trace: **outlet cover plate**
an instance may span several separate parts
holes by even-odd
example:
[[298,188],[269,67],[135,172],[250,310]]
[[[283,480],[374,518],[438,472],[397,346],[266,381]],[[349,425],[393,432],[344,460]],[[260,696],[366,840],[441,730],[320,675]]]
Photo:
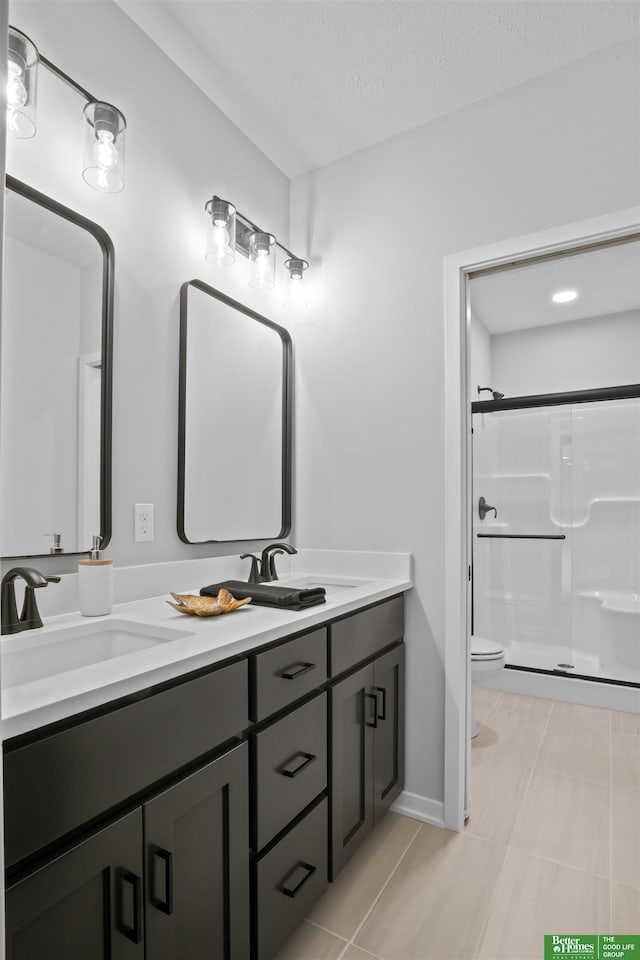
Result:
[[137,502],[134,506],[134,536],[135,542],[154,541],[154,504],[149,503],[143,504]]

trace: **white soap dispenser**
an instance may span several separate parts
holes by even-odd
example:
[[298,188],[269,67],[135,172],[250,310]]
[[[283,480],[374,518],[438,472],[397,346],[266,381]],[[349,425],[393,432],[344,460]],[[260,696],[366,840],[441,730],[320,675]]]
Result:
[[94,535],[92,548],[89,559],[79,561],[78,567],[79,579],[79,599],[80,613],[84,616],[103,616],[111,613],[113,604],[113,567],[112,560],[101,558],[100,553],[101,537]]

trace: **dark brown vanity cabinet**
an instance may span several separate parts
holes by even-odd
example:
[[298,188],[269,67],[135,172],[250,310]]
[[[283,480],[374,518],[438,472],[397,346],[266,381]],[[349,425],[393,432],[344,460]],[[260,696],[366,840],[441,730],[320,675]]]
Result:
[[368,832],[402,789],[404,736],[403,598],[395,597],[240,657],[4,743],[6,903],[7,959],[14,960],[272,960]]
[[375,824],[401,792],[404,774],[404,646],[400,644],[365,666],[348,675],[330,688],[331,740],[331,856],[330,876],[333,880]]

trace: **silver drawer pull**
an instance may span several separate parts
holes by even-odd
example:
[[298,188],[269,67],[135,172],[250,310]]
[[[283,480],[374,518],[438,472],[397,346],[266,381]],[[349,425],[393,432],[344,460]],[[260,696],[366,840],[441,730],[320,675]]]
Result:
[[285,878],[281,883],[279,887],[280,892],[289,897],[294,898],[301,888],[316,871],[316,867],[300,860],[293,869]]
[[285,669],[280,675],[280,677],[289,680],[293,680],[308,672],[316,667],[316,664],[307,662],[299,662],[301,663],[295,664],[291,667]]
[[[294,778],[310,765],[317,757],[311,754],[299,751],[289,760],[276,771],[287,778]],[[294,767],[293,764],[298,758],[302,758],[302,762],[298,762]]]

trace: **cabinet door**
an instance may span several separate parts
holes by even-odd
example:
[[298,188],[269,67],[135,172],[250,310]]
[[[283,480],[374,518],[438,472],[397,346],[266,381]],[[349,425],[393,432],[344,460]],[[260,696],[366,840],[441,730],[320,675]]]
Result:
[[373,795],[372,786],[373,764],[373,738],[377,701],[372,691],[373,679],[373,665],[368,665],[336,684],[330,690],[332,735],[331,742],[331,855],[330,878],[335,878],[343,866],[373,826]]
[[404,780],[404,645],[401,645],[374,661],[374,681],[373,691],[376,696],[376,725],[373,738],[374,746],[373,774],[374,804],[374,824],[378,821],[401,792]]
[[7,960],[125,960],[143,960],[144,953],[142,918],[142,812],[139,808],[94,834],[58,858],[9,888],[6,895],[6,934]]
[[249,849],[248,826],[248,745],[242,744],[157,795],[143,805],[146,867],[146,901],[145,905],[147,957],[153,960],[245,960],[249,957]]

